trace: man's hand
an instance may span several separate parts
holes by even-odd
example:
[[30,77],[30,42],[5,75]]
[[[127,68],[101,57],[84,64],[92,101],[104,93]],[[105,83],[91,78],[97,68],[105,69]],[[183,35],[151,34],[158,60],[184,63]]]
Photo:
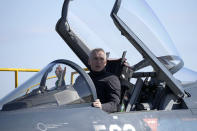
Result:
[[64,78],[66,71],[66,66],[63,71],[62,67],[59,65],[58,66],[55,71],[56,75],[58,78],[59,80],[62,74],[62,78]]
[[93,101],[93,106],[98,108],[102,109],[102,105],[99,99],[96,99],[94,103]]
[[57,66],[55,72],[58,79],[60,79],[61,73],[62,73],[62,69],[60,65],[58,65],[58,68]]

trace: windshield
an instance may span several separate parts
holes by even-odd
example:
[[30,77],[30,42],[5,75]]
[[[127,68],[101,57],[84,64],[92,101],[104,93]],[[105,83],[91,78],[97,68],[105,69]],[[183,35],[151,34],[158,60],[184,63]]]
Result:
[[[110,16],[111,10],[115,1],[109,0],[110,1],[98,0],[93,1],[91,0],[79,0],[70,2],[68,17],[68,22],[71,28],[88,46],[91,49],[98,47],[102,47],[106,52],[110,52],[110,58],[120,58],[123,52],[123,51],[127,51],[126,57],[130,64],[133,65],[137,63],[143,59],[143,58],[139,53],[126,38],[122,36],[115,26]],[[166,56],[179,56],[173,43],[165,29],[157,18],[152,10],[145,1],[133,0],[122,0],[121,6],[118,15],[129,27],[137,36],[157,57]],[[171,62],[176,65],[178,59],[172,60],[176,57],[172,57]]]
[[0,104],[2,106],[7,103],[11,101],[12,101],[11,104],[18,102],[26,102],[31,100],[33,102],[29,105],[35,106],[43,104],[53,103],[56,105],[75,104],[84,103],[88,103],[93,101],[93,98],[92,89],[90,89],[95,87],[89,87],[93,85],[89,84],[92,81],[86,77],[75,67],[70,66],[68,62],[63,60],[60,61],[52,62],[42,70],[19,87],[2,99]]

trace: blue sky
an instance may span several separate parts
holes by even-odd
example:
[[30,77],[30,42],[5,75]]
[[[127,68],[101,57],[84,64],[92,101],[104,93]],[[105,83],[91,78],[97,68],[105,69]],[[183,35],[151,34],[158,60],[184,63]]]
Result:
[[197,1],[193,0],[187,0],[189,1],[181,0],[172,0],[174,1],[168,0],[163,1],[161,0],[147,0],[150,5],[157,15],[162,23],[165,27],[174,43],[178,51],[183,59],[185,63],[185,66],[197,71],[197,62],[195,62],[195,59],[197,47],[195,37],[196,39],[197,33],[197,25],[196,27],[197,19],[197,8],[196,10]]
[[[72,60],[81,65],[81,63],[64,42],[56,32],[55,27],[57,21],[60,17],[63,0],[19,0],[15,1],[7,0],[1,0],[0,3],[0,55],[1,62],[0,63],[0,68],[26,68],[41,69],[50,62],[56,59],[67,59]],[[185,66],[194,70],[197,71],[197,63],[195,58],[197,55],[197,48],[196,44],[197,32],[197,10],[196,6],[197,4],[196,0],[164,0],[146,0],[151,7],[166,29],[185,63]],[[0,98],[8,92],[14,88],[14,72],[0,72],[0,79],[1,83],[0,92]],[[28,79],[33,73],[19,73],[19,84]]]

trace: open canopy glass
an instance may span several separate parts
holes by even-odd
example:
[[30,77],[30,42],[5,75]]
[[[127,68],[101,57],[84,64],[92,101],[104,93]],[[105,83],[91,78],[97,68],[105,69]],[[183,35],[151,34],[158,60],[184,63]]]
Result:
[[[121,36],[120,32],[114,24],[110,16],[111,11],[113,7],[115,0],[75,0],[71,1],[68,9],[68,23],[73,32],[75,32],[80,39],[91,49],[101,47],[107,52],[111,52],[109,58],[121,58],[123,51],[127,51],[126,57],[131,66],[136,64],[145,58],[137,50],[125,37]],[[161,63],[165,65],[171,72],[173,74],[182,68],[184,64],[175,47],[173,42],[169,36],[165,28],[161,23],[149,5],[145,1],[133,0],[122,0],[121,3],[120,8],[117,15],[131,30],[144,44],[156,57],[160,57],[159,59]],[[154,70],[150,67],[142,69],[150,71]],[[192,80],[196,80],[197,75],[193,75]],[[183,75],[179,79],[184,81]]]
[[[68,22],[72,30],[87,44],[90,49],[100,47],[104,48],[108,52],[110,52],[110,57],[117,58],[121,57],[123,51],[127,50],[127,58],[131,64],[137,63],[142,58],[136,50],[124,37],[120,37],[120,33],[115,26],[110,16],[111,10],[114,4],[114,0],[110,0],[106,1],[102,0],[79,0],[71,2],[70,3],[68,17]],[[145,1],[133,0],[122,0],[121,6],[118,15],[129,27],[138,37],[157,57],[169,55],[178,56],[176,49],[173,44],[173,43],[164,28],[159,21]]]

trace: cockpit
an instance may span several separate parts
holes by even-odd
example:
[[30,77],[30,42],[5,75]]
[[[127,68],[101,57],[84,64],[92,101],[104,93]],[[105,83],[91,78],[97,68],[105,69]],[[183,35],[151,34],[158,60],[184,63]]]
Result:
[[[131,0],[116,0],[114,5],[114,1],[103,1],[79,0],[70,2],[68,1],[65,2],[62,10],[62,16],[56,25],[56,29],[59,34],[83,62],[87,67],[87,58],[82,58],[75,49],[75,45],[79,45],[77,50],[82,49],[78,52],[83,52],[87,55],[89,53],[89,49],[100,47],[104,48],[105,51],[110,52],[109,58],[118,58],[126,49],[127,53],[126,58],[130,66],[124,66],[120,64],[116,65],[116,61],[108,61],[109,64],[107,65],[108,71],[116,72],[122,82],[122,86],[126,86],[126,89],[123,94],[131,93],[128,99],[130,105],[126,107],[126,111],[137,110],[149,110],[160,109],[164,110],[169,109],[169,110],[181,108],[187,108],[181,98],[190,97],[183,88],[181,80],[177,80],[173,75],[183,68],[184,64],[167,32],[155,14],[145,1]],[[105,3],[105,7],[102,7],[103,3]],[[163,93],[166,94],[161,98]],[[116,69],[113,70],[111,66]],[[136,82],[133,82],[134,78]],[[158,99],[164,99],[162,101]],[[171,105],[170,101],[173,101]],[[193,78],[196,80],[197,77]],[[161,102],[162,104],[157,104]]]

